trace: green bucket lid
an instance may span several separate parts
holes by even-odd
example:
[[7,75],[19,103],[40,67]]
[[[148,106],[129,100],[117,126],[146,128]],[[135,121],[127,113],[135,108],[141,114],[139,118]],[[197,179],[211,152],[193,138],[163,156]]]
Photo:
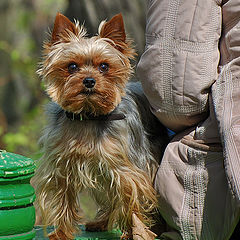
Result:
[[0,182],[2,181],[6,181],[6,177],[9,180],[15,180],[16,178],[25,179],[31,177],[33,174],[35,169],[35,165],[33,160],[24,156],[12,153],[2,150],[0,150]]
[[0,153],[0,209],[3,209],[7,207],[13,208],[14,207],[25,206],[34,202],[35,198],[35,193],[33,188],[30,184],[30,180],[34,173],[35,168],[34,161],[31,159],[17,154],[11,153],[1,150]]

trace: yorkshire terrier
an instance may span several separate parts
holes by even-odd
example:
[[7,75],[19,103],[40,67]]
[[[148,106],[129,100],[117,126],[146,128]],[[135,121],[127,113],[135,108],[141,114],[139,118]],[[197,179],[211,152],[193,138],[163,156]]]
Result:
[[83,219],[81,215],[79,203],[79,194],[83,189],[87,190],[96,202],[99,208],[95,220],[86,224],[86,230],[91,231],[102,231],[117,227],[131,237],[132,219],[133,213],[143,222],[147,225],[151,224],[151,214],[157,206],[156,194],[152,184],[155,171],[158,165],[161,153],[167,140],[167,131],[157,120],[150,111],[148,102],[143,93],[140,83],[127,83],[133,71],[130,60],[134,58],[135,52],[132,46],[132,41],[126,37],[122,15],[118,14],[108,21],[101,22],[98,35],[90,38],[86,36],[85,28],[77,22],[73,23],[59,12],[56,17],[51,37],[44,45],[44,52],[43,61],[38,72],[45,84],[47,93],[52,100],[47,109],[49,123],[41,140],[44,152],[39,164],[35,177],[37,201],[41,210],[44,225],[55,225],[55,232],[50,235],[50,239],[72,239]]

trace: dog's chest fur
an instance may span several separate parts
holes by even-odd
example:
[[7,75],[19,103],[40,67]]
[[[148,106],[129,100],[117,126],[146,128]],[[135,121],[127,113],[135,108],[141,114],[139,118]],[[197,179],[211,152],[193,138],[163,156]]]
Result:
[[[46,154],[48,161],[52,168],[61,169],[61,175],[68,176],[71,174],[71,178],[75,178],[76,182],[85,187],[92,187],[97,184],[99,178],[103,178],[111,182],[113,178],[125,172],[129,169],[133,170],[137,168],[147,172],[149,169],[149,164],[153,164],[157,163],[153,151],[156,144],[159,152],[161,144],[161,129],[147,107],[146,101],[139,84],[131,84],[127,90],[127,94],[123,99],[116,111],[125,115],[127,119],[110,121],[100,121],[96,120],[90,121],[72,121],[66,117],[65,112],[56,104],[52,103],[48,109],[48,114],[50,118],[50,123],[42,141],[46,147]],[[152,132],[147,132],[150,128]]]
[[[55,122],[55,130],[58,130],[58,141],[53,147],[55,152],[58,151],[58,162],[52,164],[56,164],[56,167],[61,166],[60,168],[66,170],[61,174],[65,175],[71,172],[72,174],[71,178],[75,178],[79,184],[86,188],[103,188],[97,184],[109,183],[110,185],[115,174],[112,172],[119,171],[123,165],[124,167],[126,160],[130,165],[129,156],[129,141],[127,132],[127,128],[124,128],[125,124],[123,120],[111,122],[97,121],[72,121],[66,118],[62,112],[62,116]],[[61,168],[63,164],[65,167]]]

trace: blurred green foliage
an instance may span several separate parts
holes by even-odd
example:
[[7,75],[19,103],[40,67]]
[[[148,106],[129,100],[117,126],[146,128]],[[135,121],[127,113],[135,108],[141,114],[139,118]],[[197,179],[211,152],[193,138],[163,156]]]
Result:
[[52,0],[1,0],[0,5],[0,26],[1,30],[0,41],[0,148],[11,152],[15,152],[29,157],[36,158],[39,156],[38,140],[44,125],[45,125],[43,105],[47,102],[47,97],[45,96],[41,82],[36,73],[37,67],[40,60],[42,45],[43,41],[49,26],[53,21],[56,12],[64,12],[67,6],[67,0],[60,0],[56,1]]
[[43,116],[41,106],[36,106],[29,112],[25,114],[24,118],[21,122],[21,125],[14,130],[7,133],[2,137],[3,143],[5,144],[7,151],[14,152],[18,151],[24,154],[25,153],[30,157],[34,159],[35,159],[39,158],[40,154],[38,146],[38,138],[44,124],[45,120]]

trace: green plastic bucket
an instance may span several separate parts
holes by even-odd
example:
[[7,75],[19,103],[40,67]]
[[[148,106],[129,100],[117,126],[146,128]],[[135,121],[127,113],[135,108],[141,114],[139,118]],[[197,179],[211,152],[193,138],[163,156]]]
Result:
[[20,155],[0,150],[0,240],[11,239],[19,239],[24,240],[33,239],[35,236],[34,226],[35,220],[35,210],[33,204],[35,197],[34,189],[30,184],[30,180],[34,173],[35,167],[33,160]]

